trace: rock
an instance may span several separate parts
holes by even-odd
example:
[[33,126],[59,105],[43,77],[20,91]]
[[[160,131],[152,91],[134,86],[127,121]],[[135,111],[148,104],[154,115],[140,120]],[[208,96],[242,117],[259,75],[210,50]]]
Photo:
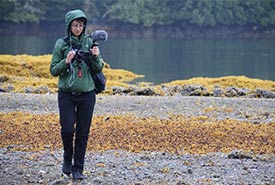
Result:
[[127,88],[119,87],[114,87],[112,88],[113,94],[114,95],[118,95],[116,94],[121,95],[135,95],[137,90],[135,89],[137,88],[131,87]]
[[1,83],[5,82],[9,80],[9,77],[5,76],[0,76],[0,83]]
[[237,88],[233,87],[228,87],[227,89],[226,87],[225,96],[230,97],[234,97],[239,96],[238,93],[238,92]]
[[236,97],[245,96],[249,94],[250,92],[251,94],[251,90],[250,90],[246,88],[245,88],[230,87],[226,88],[225,93],[225,95],[228,97]]
[[234,150],[233,152],[232,150],[228,156],[228,158],[233,159],[253,159],[253,155],[252,153],[248,153],[241,150]]
[[26,87],[24,90],[25,93],[30,93],[41,94],[45,94],[50,93],[50,91],[48,87],[46,86],[41,86],[39,87],[34,88],[32,87]]
[[176,94],[180,94],[181,90],[182,92],[182,87],[177,85],[176,86],[168,87],[166,86],[162,87],[162,88],[165,93],[165,95],[172,96]]
[[55,181],[50,184],[52,185],[67,185],[71,183],[71,181],[67,178],[63,178],[61,179],[55,180]]
[[145,89],[140,89],[136,91],[136,95],[151,96],[156,95],[156,93],[150,88],[143,88]]
[[186,182],[182,180],[178,182],[177,181],[176,185],[188,185],[190,183],[186,183]]
[[37,173],[42,174],[46,174],[47,172],[43,170],[41,170]]
[[10,92],[14,90],[15,89],[12,85],[8,84],[5,88],[2,88],[3,91],[1,92]]
[[112,88],[113,95],[120,94],[120,95],[123,94],[123,93],[125,89],[125,88],[115,86],[113,87]]
[[153,96],[157,94],[151,89],[153,88],[140,88],[130,87],[126,89],[124,88],[118,87],[114,87],[112,88],[113,94],[113,95],[117,95],[115,94],[122,95],[130,95],[147,96]]
[[256,89],[256,92],[255,93],[257,97],[266,98],[275,98],[275,93],[271,91],[260,89]]
[[216,97],[222,97],[224,95],[224,91],[220,88],[215,88],[213,91],[213,96]]
[[238,94],[241,96],[245,96],[250,94],[251,92],[251,90],[246,88],[239,88],[241,89],[237,89]]
[[203,87],[205,86],[197,85],[187,85],[183,86],[183,87],[181,91],[181,94],[185,96],[201,96],[209,94],[207,91],[207,88]]

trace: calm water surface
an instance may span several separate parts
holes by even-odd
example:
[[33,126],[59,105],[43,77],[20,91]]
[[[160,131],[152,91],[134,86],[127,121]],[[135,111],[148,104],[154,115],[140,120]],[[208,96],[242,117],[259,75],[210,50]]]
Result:
[[[143,81],[152,82],[156,84],[181,79],[188,79],[194,77],[219,77],[233,75],[242,75],[253,78],[257,78],[275,81],[275,40],[266,40],[262,39],[248,40],[243,39],[233,40],[195,40],[173,39],[139,39],[131,38],[125,39],[111,38],[100,45],[102,54],[106,62],[110,64],[112,68],[119,68],[129,70],[136,73],[145,75],[145,77],[136,81]],[[29,54],[34,55],[51,54],[55,41],[59,36],[46,37],[28,36],[0,36],[0,54]]]

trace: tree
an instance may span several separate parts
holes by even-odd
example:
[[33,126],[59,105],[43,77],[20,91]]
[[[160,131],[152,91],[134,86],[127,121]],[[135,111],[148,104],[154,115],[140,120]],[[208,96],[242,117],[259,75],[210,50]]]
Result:
[[38,23],[40,19],[42,19],[45,12],[43,10],[43,4],[41,4],[39,0],[27,0],[23,1],[17,0],[9,1],[1,0],[1,12],[0,14],[1,20],[15,22],[17,23],[22,22],[34,22]]
[[266,26],[275,24],[275,0],[49,0],[45,1],[35,0],[0,0],[0,20],[4,21],[20,23],[31,22],[37,23],[43,20],[52,21],[64,21],[64,16],[67,11],[74,9],[81,9],[85,11],[88,19],[95,23],[99,22],[117,24],[131,24],[149,27],[156,25],[187,24],[202,26],[231,25],[261,25]]

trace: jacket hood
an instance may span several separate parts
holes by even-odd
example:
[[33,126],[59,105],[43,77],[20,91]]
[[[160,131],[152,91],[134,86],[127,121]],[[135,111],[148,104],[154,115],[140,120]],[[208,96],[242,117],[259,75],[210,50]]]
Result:
[[[76,9],[78,10],[73,10],[68,12],[65,16],[65,23],[66,27],[67,35],[70,36],[70,26],[72,21],[79,18],[84,18],[85,22],[84,20],[84,25],[86,26],[87,22],[87,19],[85,14],[82,10]],[[85,33],[85,29],[86,27],[84,27],[83,32],[81,33]]]

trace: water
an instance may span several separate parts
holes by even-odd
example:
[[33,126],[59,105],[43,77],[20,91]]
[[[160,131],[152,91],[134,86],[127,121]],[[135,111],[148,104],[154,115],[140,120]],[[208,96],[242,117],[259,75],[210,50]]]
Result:
[[[141,39],[131,38],[125,39],[113,38],[109,38],[109,40],[100,44],[102,55],[106,61],[113,68],[126,69],[138,74],[143,74],[145,77],[136,81],[142,81],[151,82],[155,84],[183,79],[188,79],[194,77],[219,77],[233,75],[243,75],[252,78],[271,80],[275,81],[275,40],[266,40],[262,39],[248,40],[244,39],[224,40],[195,40],[173,39]],[[0,54],[29,54],[34,55],[51,54],[55,41],[59,36],[54,36],[48,37],[26,36],[5,36],[0,37]]]

